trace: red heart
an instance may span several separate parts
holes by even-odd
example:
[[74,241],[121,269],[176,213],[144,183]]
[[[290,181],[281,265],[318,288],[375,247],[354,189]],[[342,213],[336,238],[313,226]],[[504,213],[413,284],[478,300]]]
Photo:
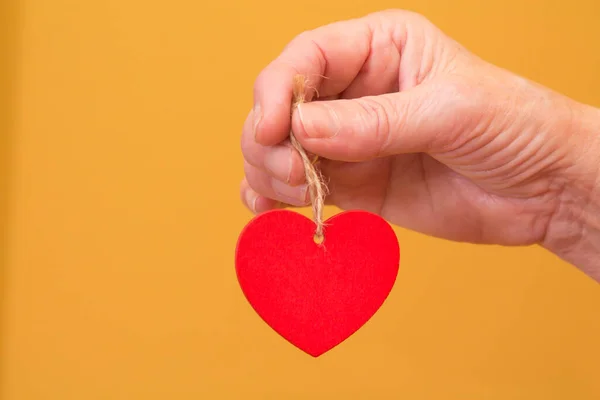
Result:
[[298,348],[315,357],[325,353],[345,340],[363,326],[375,313],[385,301],[395,282],[399,266],[399,246],[395,233],[387,222],[377,215],[362,211],[345,211],[325,221],[324,241],[321,245],[314,242],[315,223],[301,214],[287,210],[274,210],[256,216],[244,229],[238,241],[236,253],[236,267],[238,279],[243,292],[250,304],[263,320],[278,333]]

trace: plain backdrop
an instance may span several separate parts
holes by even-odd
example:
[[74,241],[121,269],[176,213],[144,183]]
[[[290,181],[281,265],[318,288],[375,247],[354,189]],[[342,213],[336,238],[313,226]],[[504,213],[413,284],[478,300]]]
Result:
[[600,289],[597,283],[538,247],[506,248],[449,243],[397,228],[402,256],[397,284],[380,312],[351,339],[317,360],[307,356],[280,338],[257,317],[245,300],[236,281],[233,262],[236,237],[252,215],[239,202],[238,185],[243,175],[239,142],[242,123],[251,107],[253,78],[297,33],[326,23],[392,7],[411,9],[420,12],[480,56],[580,100],[600,107],[600,2],[593,0],[552,1],[544,0],[402,0],[207,1],[75,0],[5,0],[1,3],[0,156],[2,239],[1,334],[2,400],[263,399],[382,399],[591,400],[600,398]]

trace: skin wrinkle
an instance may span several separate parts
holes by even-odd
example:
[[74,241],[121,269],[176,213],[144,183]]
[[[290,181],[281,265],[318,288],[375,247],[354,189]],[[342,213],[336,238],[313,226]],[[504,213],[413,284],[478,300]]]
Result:
[[365,66],[368,64],[368,60],[372,59],[373,55],[373,51],[375,47],[374,45],[374,41],[375,33],[376,29],[370,24],[367,24],[368,32],[368,38],[369,48],[367,56],[363,65],[363,66],[359,72],[360,75],[360,72],[364,71]]
[[385,92],[389,93],[394,93],[399,91],[399,82],[398,73],[394,72],[399,70],[401,61],[401,54],[398,50],[393,44],[393,38],[391,32],[387,37],[387,41],[389,52],[393,54],[389,57],[393,57],[394,61],[393,63],[386,64],[384,73],[392,69],[392,73],[393,79],[388,90]]
[[[484,102],[475,102],[472,106],[471,103],[461,106],[460,104],[462,100],[455,101],[454,106],[460,109],[470,119],[474,119],[477,121],[474,125],[472,121],[461,129],[457,129],[458,132],[452,140],[447,141],[447,144],[443,145],[440,150],[433,153],[436,158],[443,159],[451,159],[455,160],[453,165],[457,167],[464,167],[472,164],[466,155],[473,152],[471,146],[477,146],[477,141],[485,139],[485,133],[490,131],[495,119],[495,107],[488,103]],[[477,110],[476,104],[488,104],[484,110],[478,112],[476,118],[473,110]],[[466,159],[462,162],[458,162],[462,158]],[[464,134],[469,131],[469,135]],[[460,96],[461,100],[465,97]],[[460,77],[461,81],[464,78]]]
[[[474,223],[476,224],[472,224],[471,229],[475,229],[477,233],[473,236],[478,237],[478,242],[476,241],[475,243],[484,243],[487,241],[483,238],[487,237],[485,225],[482,223]],[[481,221],[482,220],[486,218],[482,218],[481,213],[477,213],[477,220]]]
[[552,222],[558,212],[561,205],[561,199],[565,190],[566,185],[558,183],[558,178],[553,178],[549,183],[547,197],[551,192],[555,194],[549,199],[549,203],[553,203],[550,208],[546,217],[546,221],[543,228],[541,236],[537,243],[543,246],[547,239],[549,232],[552,228]]
[[[318,43],[313,39],[311,37],[311,42],[315,45],[322,58],[324,62],[324,65],[320,73],[326,77],[330,76],[328,74],[329,71],[327,67],[329,64],[325,53]],[[372,33],[367,26],[366,30],[367,36],[366,44],[367,48],[363,50],[365,54],[361,58],[359,64],[364,65],[371,51],[371,47],[370,45],[372,38]],[[360,67],[356,72],[350,79],[346,86],[347,86],[354,81],[360,72]],[[334,95],[338,95],[343,91],[343,87],[342,90],[335,91]],[[361,54],[360,51],[357,51],[358,54]],[[310,33],[314,34],[315,30]],[[322,80],[318,83],[321,84]]]
[[[332,97],[337,98],[341,90],[323,90],[324,81],[328,79],[330,73],[329,68],[329,63],[327,59],[327,56],[319,44],[314,38],[315,35],[318,35],[321,30],[328,27],[322,27],[313,30],[305,31],[297,35],[285,48],[283,53],[279,58],[293,68],[297,75],[303,75],[306,71],[299,71],[294,64],[285,60],[286,56],[291,49],[302,44],[309,44],[315,51],[309,53],[314,57],[316,52],[316,60],[311,60],[319,66],[319,73],[315,84],[310,86],[319,87],[322,95],[325,97]],[[307,92],[306,100],[311,102],[314,94],[314,89]],[[365,52],[366,53],[362,60],[362,65],[366,59],[370,49],[368,47]],[[358,73],[358,71],[354,76],[349,78],[351,83],[355,78]],[[311,75],[308,79],[314,79]],[[356,54],[361,54],[358,50]],[[330,81],[331,84],[335,83]]]
[[[324,51],[314,39],[310,38],[309,40],[314,46],[317,51],[320,64],[320,70],[322,75],[326,77],[328,76],[328,65],[327,58]],[[320,85],[323,78],[321,76],[320,79],[316,86]]]
[[[596,258],[599,251],[597,242],[600,235],[600,166],[595,162],[595,171],[585,174],[578,171],[583,162],[591,152],[596,157],[600,141],[598,137],[588,136],[588,133],[596,132],[594,128],[583,126],[586,119],[584,113],[589,107],[578,109],[581,113],[576,116],[574,108],[570,107],[570,118],[566,122],[570,132],[574,132],[577,137],[582,138],[588,145],[580,147],[581,153],[576,155],[566,173],[569,177],[577,176],[581,178],[569,180],[571,190],[567,191],[567,182],[562,183],[563,189],[560,193],[558,206],[551,219],[548,231],[542,243],[543,247],[563,258],[583,265],[582,270],[586,273],[600,281],[600,265],[596,259],[590,259],[589,254],[594,254]],[[594,109],[593,114],[600,117],[600,112]],[[592,251],[588,248],[592,246]]]
[[449,140],[448,144],[441,146],[440,151],[432,152],[432,155],[437,159],[442,160],[450,159],[455,160],[453,165],[456,167],[463,167],[471,164],[469,160],[460,161],[465,155],[472,152],[471,146],[477,146],[476,142],[482,139],[485,132],[489,130],[492,122],[492,117],[487,114],[482,114],[481,117],[477,118],[477,122],[472,130],[471,129],[472,134],[466,136],[463,131],[456,135],[454,139]]
[[[525,154],[527,155],[515,157],[516,162],[511,162],[499,167],[488,170],[477,172],[467,174],[473,178],[502,178],[495,182],[492,181],[489,188],[495,191],[501,191],[510,189],[516,186],[524,186],[530,180],[531,185],[528,185],[530,191],[534,183],[544,187],[537,190],[537,195],[545,194],[548,184],[544,183],[545,178],[541,179],[536,175],[554,163],[542,148],[531,150],[527,152],[523,151],[517,154]],[[518,193],[513,193],[514,196],[519,197]],[[528,197],[532,194],[528,192]]]
[[[577,246],[581,244],[585,229],[585,225],[583,216],[586,206],[578,207],[576,203],[566,189],[566,184],[559,193],[559,200],[556,209],[550,217],[547,230],[542,239],[541,244],[557,253],[568,257]],[[565,221],[570,221],[568,229],[564,228]]]
[[[507,171],[507,184],[504,188],[510,188],[519,181],[523,183],[533,180],[543,183],[553,173],[560,168],[561,161],[566,157],[558,146],[552,144],[548,141],[540,143],[540,148],[536,151],[532,149],[529,159],[520,160],[516,163],[514,172]],[[536,175],[540,175],[544,171],[543,180],[536,179]]]
[[[454,154],[449,158],[446,153],[439,157],[451,165],[454,165],[454,159],[463,157],[464,161],[460,167],[460,171],[470,172],[471,168],[481,169],[482,165],[488,160],[491,155],[498,156],[497,148],[501,146],[503,152],[509,152],[514,141],[518,140],[518,135],[508,134],[509,130],[503,127],[504,123],[510,119],[504,117],[499,124],[497,118],[493,118],[485,129],[476,134],[471,133],[473,140],[468,141],[473,147],[467,146],[467,143],[463,143],[459,149],[464,150]],[[505,132],[500,136],[490,137],[487,133],[492,131],[498,131]],[[499,146],[497,142],[499,139],[504,139],[508,142],[503,143]]]
[[321,105],[327,109],[330,116],[332,118],[336,120],[336,124],[339,128],[332,135],[324,139],[333,139],[339,134],[342,125],[340,120],[339,117],[334,109],[328,103],[324,103]]
[[[515,139],[508,145],[522,149],[516,152],[516,156],[508,160],[497,167],[486,170],[489,176],[496,179],[498,174],[502,174],[506,176],[507,180],[519,180],[525,170],[529,167],[547,159],[552,150],[548,148],[555,146],[539,134],[535,134],[529,143],[522,143],[525,141],[523,131],[519,134],[515,135]],[[531,171],[528,175],[536,175],[538,171]],[[532,126],[529,131],[537,131]]]
[[[488,243],[497,233],[495,229],[487,230],[485,224],[486,220],[495,217],[492,215],[487,215],[488,210],[499,205],[500,198],[492,194],[483,192],[480,186],[454,171],[448,178],[453,181],[454,192],[459,197],[460,201],[467,205],[469,211],[465,214],[468,215],[470,224],[467,230],[474,230],[473,237],[476,239],[467,239],[461,235],[461,236],[455,239],[465,242],[474,243]],[[471,195],[474,190],[479,194],[476,198]],[[461,187],[468,188],[468,190],[456,190]],[[463,220],[460,227],[464,232]]]
[[370,24],[366,24],[367,38],[368,47],[366,56],[361,67],[352,80],[348,85],[348,87],[340,93],[338,97],[344,99],[348,99],[354,96],[348,96],[347,93],[351,89],[353,88],[353,84],[356,79],[360,76],[360,74],[366,71],[366,66],[371,58],[373,53],[374,45],[373,47],[374,35],[374,29]]
[[[312,37],[315,33],[317,31],[322,28],[317,28],[303,31],[298,34],[285,46],[283,51],[280,57],[285,61],[285,56],[289,54],[291,50],[301,45],[314,44],[317,48],[319,47]],[[315,60],[310,61],[317,61],[320,68],[319,69],[322,74],[325,70],[326,66],[326,57],[323,52],[319,51]],[[309,56],[315,56],[314,52],[309,52]],[[296,71],[297,74],[300,74],[300,71]],[[291,63],[288,65],[292,65]]]
[[435,49],[433,45],[425,33],[422,25],[416,28],[413,25],[410,20],[406,27],[407,35],[407,41],[409,36],[418,38],[418,40],[413,40],[406,43],[413,43],[413,47],[420,44],[420,48],[418,60],[418,67],[415,73],[413,87],[420,85],[433,69],[436,58],[432,49]]
[[[451,46],[440,46],[442,53],[447,55],[441,57],[447,61],[444,64],[444,71],[449,74],[452,74],[455,70],[456,65],[458,64],[456,61],[460,55],[464,53],[464,48],[458,43],[450,39]],[[450,51],[451,48],[454,51]],[[450,53],[449,55],[446,53]]]
[[381,107],[375,107],[377,126],[376,132],[380,132],[375,138],[376,143],[378,143],[377,149],[375,153],[376,158],[382,157],[389,154],[389,152],[390,144],[393,140],[392,138],[398,134],[394,132],[401,132],[401,130],[398,126],[392,127],[391,121],[394,121],[398,124],[400,116],[396,107],[389,98],[381,98],[377,103]]
[[[364,111],[359,115],[368,115],[371,119],[365,123],[362,124],[360,131],[361,136],[365,136],[366,131],[374,132],[373,142],[378,144],[378,149],[375,155],[376,158],[383,156],[383,151],[387,143],[389,143],[391,137],[390,124],[388,113],[388,107],[382,104],[385,98],[379,98],[377,101],[371,97],[365,97],[357,101],[357,103]],[[372,129],[364,129],[365,126]],[[395,108],[392,105],[391,109]]]
[[[403,67],[403,61],[411,62],[409,60],[405,60],[411,56],[418,58],[412,63],[417,62],[421,69],[423,54],[423,46],[419,50],[411,51],[411,45],[415,40],[408,40],[413,36],[407,24],[403,29],[403,36],[404,42],[400,46],[402,47],[397,47],[400,54],[404,53],[407,57],[402,57],[399,72],[399,85],[401,91],[407,90],[418,85],[418,79],[419,71],[417,71],[411,76],[405,76],[411,69]],[[416,52],[420,51],[420,53]]]
[[[524,139],[524,135],[514,134],[507,134],[510,139],[510,141],[502,146],[500,151],[491,150],[489,153],[484,153],[477,162],[483,164],[478,171],[469,171],[470,168],[465,168],[470,176],[476,177],[479,176],[491,179],[500,178],[504,181],[508,181],[511,177],[506,175],[509,170],[520,176],[522,172],[519,167],[524,163],[531,160],[532,155],[542,152],[543,142],[539,147],[523,146],[523,141],[528,142]],[[491,147],[500,147],[492,140],[491,140],[475,151],[482,151],[486,148]],[[508,188],[520,182],[520,179],[513,179],[518,182],[498,182],[502,188]],[[486,164],[497,164],[497,166],[492,168],[486,168]],[[517,154],[511,158],[510,154]],[[500,161],[496,158],[505,159]]]
[[[434,95],[429,95],[425,96],[425,101],[411,101],[412,97],[409,97],[405,102],[404,120],[412,116],[420,122],[423,120],[427,120],[429,115],[435,114],[437,110],[444,109],[445,105],[441,99]],[[443,146],[449,139],[448,132],[444,132],[440,129],[433,133],[429,133],[430,139],[421,150],[431,155],[434,150]],[[427,94],[436,92],[433,90],[429,89]],[[416,132],[411,133],[414,135],[419,134]],[[406,126],[409,122],[405,122]]]
[[549,211],[541,212],[532,215],[531,228],[531,232],[540,232],[538,239],[533,239],[531,244],[538,244],[542,242],[548,230],[549,224],[556,205],[553,205]]
[[[390,71],[398,71],[400,62],[400,53],[393,44],[391,34],[383,35],[386,30],[383,26],[383,18],[377,18],[378,26],[373,28],[372,24],[368,24],[369,32],[369,54],[359,74],[364,74],[371,72],[370,68],[374,59],[373,55],[375,50],[379,52],[386,51],[393,54],[389,55],[386,60],[382,60],[379,64],[383,64],[383,71],[377,71],[377,75],[385,77],[387,72]],[[391,85],[386,84],[385,87],[389,87],[389,89],[375,93],[376,94],[392,93],[398,91]],[[397,82],[397,73],[393,72],[392,76],[394,77],[393,82]],[[390,57],[394,59],[394,62],[389,62]],[[380,37],[383,37],[383,40],[376,40]]]
[[[404,83],[408,79],[403,79],[402,74],[405,71],[409,71],[410,69],[401,67],[405,54],[411,54],[407,48],[411,42],[408,39],[410,22],[412,18],[417,18],[421,16],[408,11],[390,10],[387,12],[398,14],[398,17],[403,19],[407,22],[403,24],[392,24],[390,28],[386,29],[390,32],[389,36],[390,42],[396,50],[399,57],[399,61],[397,85],[397,90],[391,90],[389,92],[405,90]],[[378,20],[380,29],[385,32],[384,26],[389,26],[389,18],[384,18],[384,13],[379,12],[372,15]],[[373,33],[373,28],[370,22],[368,25]],[[415,86],[417,82],[412,82],[412,84],[407,86]]]
[[[417,85],[425,83],[430,76],[435,76],[445,69],[448,64],[450,66],[457,54],[451,55],[449,58],[446,54],[448,46],[444,46],[439,43],[440,38],[436,36],[431,35],[424,35],[425,39],[425,46],[427,46],[427,38],[430,38],[429,41],[431,42],[430,47],[433,50],[425,53],[430,55],[429,56],[426,64],[422,62],[422,67],[417,79]],[[423,69],[423,65],[427,65],[425,69]],[[433,36],[433,39],[430,37]]]
[[[565,130],[568,132],[574,132],[578,134],[567,135],[567,141],[573,149],[579,150],[572,158],[570,163],[565,169],[566,175],[572,177],[582,175],[584,181],[588,179],[592,181],[596,180],[595,185],[590,185],[590,190],[600,185],[600,163],[594,161],[591,165],[585,161],[591,159],[597,160],[597,152],[600,147],[600,135],[596,135],[596,131],[587,133],[584,127],[583,122],[586,118],[581,109],[576,111],[572,102],[568,102],[569,117],[565,121]],[[575,146],[581,139],[589,145],[583,146]],[[580,165],[584,165],[584,170],[589,168],[591,171],[585,174]],[[600,110],[593,110],[599,119],[600,119]],[[584,108],[589,110],[589,106]],[[585,182],[581,184],[585,185]]]
[[[490,125],[479,131],[474,131],[472,128],[482,124],[479,122],[474,124],[473,120],[482,121],[485,116],[479,112],[475,112],[480,106],[480,104],[485,104],[480,95],[476,94],[477,97],[468,94],[468,86],[464,84],[462,76],[460,79],[452,79],[447,83],[439,88],[437,83],[433,91],[441,93],[438,102],[445,98],[445,102],[441,103],[437,112],[444,119],[448,121],[445,128],[444,133],[443,140],[439,141],[436,147],[430,149],[433,154],[440,155],[447,152],[445,149],[454,147],[463,140],[469,141],[469,136],[474,139],[481,139],[485,139],[484,133],[489,130],[493,122],[493,118],[489,122]],[[461,156],[468,153],[468,148]],[[469,159],[466,164],[471,164]],[[456,148],[453,152],[459,152]],[[477,142],[473,139],[472,144]],[[467,142],[462,142],[462,146]]]
[[[528,127],[530,134],[525,134],[523,130],[517,134],[516,132],[511,135],[513,139],[509,144],[504,146],[502,152],[514,154],[513,147],[521,147],[521,142],[526,141],[529,145],[524,147],[521,151],[516,151],[516,157],[507,157],[506,162],[502,162],[494,161],[495,164],[500,164],[495,168],[489,169],[479,172],[469,174],[474,177],[484,177],[493,178],[502,175],[503,181],[493,187],[497,189],[507,189],[518,184],[522,184],[542,171],[547,171],[547,175],[565,163],[560,161],[566,157],[565,151],[552,140],[552,137],[548,138],[546,134],[540,134],[536,132],[545,132],[549,131],[549,121],[543,121],[539,127],[535,126]],[[543,180],[535,179],[539,182],[543,184]],[[501,153],[495,152],[498,156]],[[546,190],[541,189],[542,193]]]
[[[416,74],[414,86],[417,86],[424,82],[424,81],[431,73],[434,67],[437,58],[434,51],[425,51],[425,49],[435,49],[435,45],[428,40],[424,36],[423,43],[423,49],[421,53],[421,60],[419,64],[420,66]],[[423,36],[421,31],[421,36]]]

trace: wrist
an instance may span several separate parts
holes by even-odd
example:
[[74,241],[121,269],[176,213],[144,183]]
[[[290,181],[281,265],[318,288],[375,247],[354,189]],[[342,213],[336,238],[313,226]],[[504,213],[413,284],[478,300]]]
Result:
[[573,146],[573,152],[570,168],[562,171],[559,180],[564,182],[563,188],[560,192],[558,206],[548,226],[547,234],[542,245],[547,249],[566,261],[572,264],[596,281],[600,282],[600,110],[587,105],[572,102],[572,118],[567,129],[566,136]]

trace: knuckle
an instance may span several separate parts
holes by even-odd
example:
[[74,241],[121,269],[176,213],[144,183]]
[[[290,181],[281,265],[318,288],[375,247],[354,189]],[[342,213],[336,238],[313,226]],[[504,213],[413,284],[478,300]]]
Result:
[[[321,71],[324,71],[326,66],[326,57],[319,43],[319,38],[322,27],[316,29],[304,31],[294,37],[285,47],[278,59],[279,62],[291,64],[297,73],[303,73],[303,71],[298,70],[297,59],[297,54],[303,54],[303,58],[306,57],[306,62],[302,62],[302,64],[311,65],[317,65]],[[290,62],[293,58],[296,62]]]
[[398,120],[396,108],[390,99],[384,96],[378,97],[366,97],[359,100],[358,103],[362,109],[359,128],[361,136],[368,139],[370,145],[374,146],[378,149],[378,155],[384,155],[392,136],[390,130],[393,124]]
[[283,48],[283,52],[287,51],[288,50],[299,42],[303,40],[308,35],[310,31],[306,30],[295,35],[291,40],[287,42]]
[[249,132],[250,128],[249,124],[252,118],[252,112],[250,112],[247,117],[242,130],[242,134],[240,138],[240,148],[245,158],[250,154],[251,148],[251,132]]
[[256,77],[254,83],[253,87],[255,99],[256,102],[258,92],[260,92],[261,88],[266,87],[269,82],[269,76],[273,67],[274,61],[273,61],[260,71]]
[[298,34],[290,41],[285,45],[283,50],[281,54],[278,58],[284,61],[289,54],[294,53],[297,48],[303,48],[307,46],[313,46],[315,38],[314,30],[307,30]]
[[241,139],[242,156],[244,160],[244,163],[250,166],[259,168],[263,165],[264,151],[256,146],[260,145],[255,144],[253,140],[247,137]]
[[293,46],[299,43],[304,43],[302,42],[310,41],[312,36],[313,30],[305,30],[295,36],[285,47],[285,49],[288,49]]
[[260,192],[260,182],[259,171],[246,161],[244,164],[244,171],[247,183],[250,188],[257,192]]

